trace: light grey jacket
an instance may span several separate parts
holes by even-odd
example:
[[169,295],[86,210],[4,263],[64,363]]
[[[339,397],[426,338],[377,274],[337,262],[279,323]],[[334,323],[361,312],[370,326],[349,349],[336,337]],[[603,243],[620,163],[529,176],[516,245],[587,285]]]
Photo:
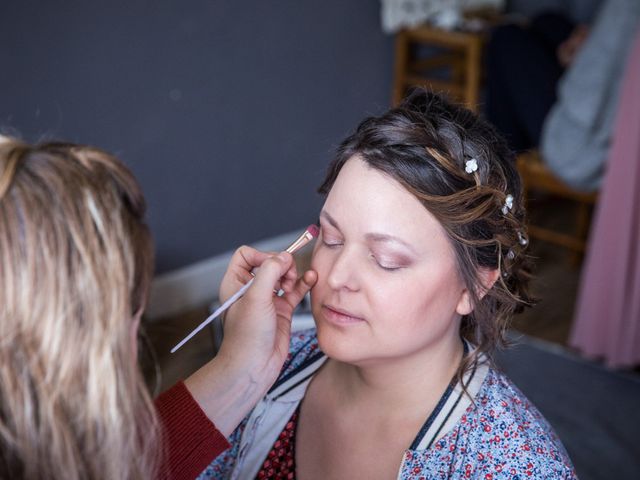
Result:
[[608,0],[602,5],[588,38],[569,69],[561,79],[558,90],[558,100],[546,118],[541,137],[541,150],[546,163],[556,175],[570,185],[580,190],[591,191],[599,188],[604,171],[606,159],[613,132],[613,125],[618,102],[620,84],[629,50],[640,16],[640,0]]

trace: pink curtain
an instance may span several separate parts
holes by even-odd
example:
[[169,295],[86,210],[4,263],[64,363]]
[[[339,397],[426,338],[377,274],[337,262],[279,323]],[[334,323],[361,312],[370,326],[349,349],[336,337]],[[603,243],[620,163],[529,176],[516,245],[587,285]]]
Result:
[[612,144],[607,162],[607,168],[592,226],[588,250],[583,269],[572,332],[569,343],[588,357],[602,358],[610,367],[622,367],[640,364],[640,32],[637,32],[630,54],[622,84]]

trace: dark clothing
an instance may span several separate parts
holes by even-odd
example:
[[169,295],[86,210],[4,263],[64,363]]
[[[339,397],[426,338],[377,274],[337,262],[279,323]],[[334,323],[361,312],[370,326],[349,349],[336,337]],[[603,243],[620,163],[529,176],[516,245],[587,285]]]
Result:
[[558,61],[556,52],[559,45],[569,37],[575,26],[573,22],[561,14],[555,13],[545,13],[536,17],[526,26],[511,24],[498,26],[493,30],[487,49],[487,91],[486,116],[508,140],[512,149],[519,152],[538,146],[544,120],[556,99],[556,86],[563,72],[563,68]]

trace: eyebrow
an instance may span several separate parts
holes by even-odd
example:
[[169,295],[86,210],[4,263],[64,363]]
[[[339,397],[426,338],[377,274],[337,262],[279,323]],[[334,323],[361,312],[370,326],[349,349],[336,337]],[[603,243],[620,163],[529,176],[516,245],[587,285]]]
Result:
[[[397,243],[402,245],[409,249],[412,253],[416,253],[414,247],[401,238],[392,235],[381,233],[368,233],[364,235],[368,241],[372,241],[378,243]],[[322,210],[319,216],[327,221],[330,225],[339,230],[340,230],[338,222],[328,213],[324,210]]]

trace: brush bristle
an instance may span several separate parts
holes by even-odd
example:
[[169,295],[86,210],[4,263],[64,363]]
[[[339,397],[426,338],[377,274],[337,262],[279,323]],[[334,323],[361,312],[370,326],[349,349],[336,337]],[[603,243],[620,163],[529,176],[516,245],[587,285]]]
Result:
[[313,238],[314,238],[318,237],[319,233],[319,228],[317,225],[313,224],[312,224],[308,226],[306,230],[311,234]]

